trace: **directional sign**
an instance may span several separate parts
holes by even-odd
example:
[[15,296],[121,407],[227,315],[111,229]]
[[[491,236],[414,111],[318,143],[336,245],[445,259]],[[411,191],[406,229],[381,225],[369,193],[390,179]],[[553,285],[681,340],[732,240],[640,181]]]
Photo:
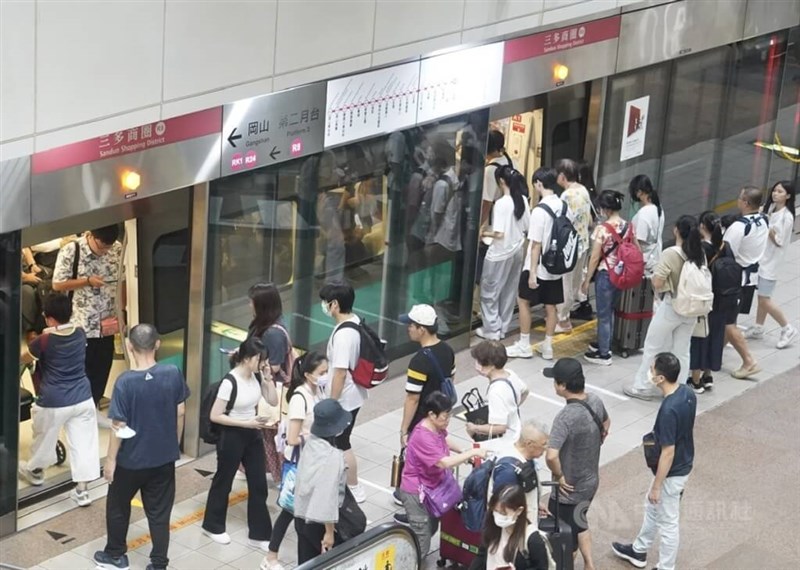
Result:
[[267,166],[322,151],[324,137],[326,85],[324,82],[282,92],[239,101],[223,106],[222,154],[222,175],[236,174],[248,170]]

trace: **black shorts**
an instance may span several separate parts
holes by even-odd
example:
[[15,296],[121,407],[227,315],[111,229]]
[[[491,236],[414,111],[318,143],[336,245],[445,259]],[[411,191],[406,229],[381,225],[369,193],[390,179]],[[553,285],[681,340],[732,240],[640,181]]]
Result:
[[356,409],[351,411],[351,422],[342,434],[336,437],[335,442],[337,448],[343,451],[347,451],[351,449],[350,437],[355,424],[357,415],[361,408]]
[[733,295],[715,297],[714,302],[715,306],[714,311],[719,312],[725,325],[736,325],[739,313],[739,296]]
[[[573,551],[577,551],[578,547],[578,535],[583,532],[589,529],[587,516],[591,501],[584,501],[578,504],[568,504],[558,503],[559,519],[566,523],[570,526],[573,537]],[[548,506],[551,513],[555,513],[555,498],[551,495]]]
[[537,289],[531,289],[528,285],[530,272],[526,270],[521,273],[518,289],[518,296],[532,304],[557,305],[564,302],[563,283],[561,277],[554,280],[544,280],[537,277],[537,281],[539,285]]

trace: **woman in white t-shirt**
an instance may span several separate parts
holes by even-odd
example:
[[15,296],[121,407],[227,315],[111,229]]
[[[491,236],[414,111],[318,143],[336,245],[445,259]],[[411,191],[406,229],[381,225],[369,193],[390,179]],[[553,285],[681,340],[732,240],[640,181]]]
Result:
[[505,368],[507,361],[506,348],[498,341],[483,341],[471,349],[471,355],[475,362],[475,370],[490,381],[487,391],[488,411],[488,424],[479,425],[468,421],[466,431],[470,437],[480,436],[490,438],[483,446],[493,450],[504,449],[516,442],[521,432],[521,423],[519,407],[528,394],[528,389],[517,375]]
[[[322,391],[318,386],[319,379],[328,373],[328,362],[326,356],[317,352],[309,352],[298,358],[295,362],[290,383],[286,392],[287,410],[286,421],[286,446],[284,452],[285,459],[289,461],[300,459],[298,450],[297,457],[293,457],[297,448],[301,449],[309,435],[314,417],[314,406],[324,398]],[[275,522],[267,554],[261,565],[259,570],[284,570],[278,560],[278,553],[287,529],[294,520],[294,513],[282,509]]]
[[[263,397],[272,407],[278,404],[277,390],[269,368],[265,347],[259,338],[249,336],[231,356],[231,371],[220,383],[217,394],[209,415],[210,421],[220,426],[220,436],[216,445],[217,457],[217,467],[208,494],[204,519],[202,525],[203,532],[218,544],[228,544],[232,541],[226,530],[226,520],[228,501],[234,477],[240,463],[244,465],[248,491],[247,509],[250,546],[266,551],[272,531],[272,523],[266,506],[267,492],[265,456],[262,438],[262,429],[266,426],[267,418],[257,415],[258,402]],[[232,395],[234,381],[236,391],[232,408],[227,412],[227,407]]]
[[790,241],[795,219],[795,186],[789,181],[780,181],[773,186],[762,211],[769,216],[769,232],[766,250],[759,264],[758,277],[758,301],[756,323],[745,331],[745,338],[762,339],[767,315],[771,316],[781,327],[780,337],[775,347],[781,349],[787,347],[798,335],[798,329],[789,323],[779,306],[771,301],[779,272],[784,260],[785,254]]
[[635,230],[638,243],[643,254],[645,265],[645,276],[649,278],[658,263],[662,249],[662,236],[664,231],[665,219],[664,211],[661,206],[659,197],[648,176],[641,174],[634,177],[629,183],[629,193],[632,200],[642,205],[631,220]]
[[495,176],[497,183],[503,194],[495,203],[492,210],[492,228],[483,229],[480,236],[491,241],[485,258],[480,285],[480,301],[483,326],[475,331],[478,336],[490,340],[500,340],[505,337],[512,319],[517,296],[517,287],[524,259],[524,250],[525,232],[529,223],[530,215],[528,197],[528,187],[523,175],[509,166],[496,167]]

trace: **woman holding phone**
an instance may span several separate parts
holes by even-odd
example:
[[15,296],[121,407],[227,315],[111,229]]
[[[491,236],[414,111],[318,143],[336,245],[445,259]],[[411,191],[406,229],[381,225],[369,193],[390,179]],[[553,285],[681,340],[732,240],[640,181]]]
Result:
[[[257,406],[262,396],[272,407],[278,404],[278,394],[270,372],[264,345],[258,338],[251,336],[246,339],[230,357],[231,370],[220,383],[216,399],[210,411],[210,420],[222,427],[217,445],[217,467],[208,495],[202,528],[205,534],[218,544],[228,544],[232,541],[226,530],[226,519],[229,496],[235,474],[240,463],[244,466],[248,489],[247,512],[250,546],[267,551],[272,529],[272,524],[266,505],[267,491],[265,458],[261,430],[266,426],[267,418],[257,416]],[[233,408],[226,414],[226,407],[232,396],[234,381],[236,386]],[[261,379],[256,375],[260,372]]]

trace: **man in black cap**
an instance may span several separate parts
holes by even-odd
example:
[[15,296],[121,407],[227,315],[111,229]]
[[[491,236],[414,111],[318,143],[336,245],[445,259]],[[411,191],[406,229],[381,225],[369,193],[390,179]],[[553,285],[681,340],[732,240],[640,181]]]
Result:
[[325,399],[314,406],[314,420],[310,431],[311,435],[303,448],[297,468],[294,496],[295,529],[297,533],[298,565],[303,563],[332,548],[334,544],[334,528],[339,519],[339,510],[344,501],[346,484],[346,471],[343,451],[335,446],[336,437],[342,434],[352,422],[352,414],[344,409],[336,399]]
[[573,358],[561,358],[552,367],[543,369],[544,377],[553,378],[556,394],[566,400],[567,404],[555,417],[550,435],[546,458],[547,464],[552,473],[552,479],[560,484],[558,497],[550,496],[550,511],[554,512],[556,499],[559,504],[559,517],[571,526],[573,537],[573,549],[580,549],[586,570],[594,570],[591,549],[591,536],[588,530],[587,512],[599,485],[599,462],[601,445],[609,430],[610,420],[601,399],[584,391],[585,379],[581,363]]

